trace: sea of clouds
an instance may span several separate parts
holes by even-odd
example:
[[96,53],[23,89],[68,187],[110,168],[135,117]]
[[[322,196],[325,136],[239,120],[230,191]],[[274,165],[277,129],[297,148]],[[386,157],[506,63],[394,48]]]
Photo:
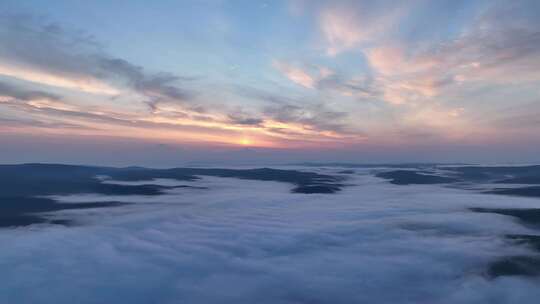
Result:
[[336,194],[290,194],[291,184],[210,177],[195,181],[153,180],[155,184],[196,186],[205,188],[177,188],[159,196],[124,196],[74,195],[53,197],[62,202],[120,201],[134,204],[119,207],[55,212],[50,217],[75,219],[75,226],[41,225],[0,230],[0,303],[243,303],[249,304],[338,303],[537,303],[540,296],[540,281],[534,278],[516,277],[489,278],[485,274],[488,263],[504,256],[530,254],[525,247],[511,246],[500,237],[505,234],[532,233],[527,227],[503,215],[469,212],[468,207],[537,207],[540,202],[536,199],[491,195],[433,185],[396,186],[373,176],[366,170],[357,170],[346,183],[352,184]]

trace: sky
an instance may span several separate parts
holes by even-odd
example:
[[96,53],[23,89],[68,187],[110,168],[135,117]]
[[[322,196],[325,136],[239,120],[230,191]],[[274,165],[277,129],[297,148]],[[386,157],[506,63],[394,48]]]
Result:
[[219,1],[22,1],[3,0],[0,4],[0,163],[47,162],[164,166],[198,163],[281,163],[306,161],[387,162],[470,162],[527,163],[540,161],[540,1],[442,1]]

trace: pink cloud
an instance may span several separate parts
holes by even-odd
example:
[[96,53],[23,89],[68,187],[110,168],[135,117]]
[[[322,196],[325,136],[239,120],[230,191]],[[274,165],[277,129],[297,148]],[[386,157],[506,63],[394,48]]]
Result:
[[283,62],[275,61],[273,66],[281,72],[286,77],[293,82],[304,87],[312,89],[314,88],[316,81],[312,76],[305,71],[299,68],[289,64]]

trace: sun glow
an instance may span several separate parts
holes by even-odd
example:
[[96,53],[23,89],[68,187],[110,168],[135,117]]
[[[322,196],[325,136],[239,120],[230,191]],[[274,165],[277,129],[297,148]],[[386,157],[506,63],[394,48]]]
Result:
[[240,142],[241,145],[248,146],[252,144],[252,141],[248,138],[242,138]]

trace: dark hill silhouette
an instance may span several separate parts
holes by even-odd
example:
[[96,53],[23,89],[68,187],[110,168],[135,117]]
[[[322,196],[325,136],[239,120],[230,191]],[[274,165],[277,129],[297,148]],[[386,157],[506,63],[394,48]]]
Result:
[[48,222],[45,218],[39,215],[40,212],[48,212],[66,209],[94,208],[118,206],[123,205],[116,202],[102,202],[78,204],[63,204],[47,198],[38,198],[38,196],[93,193],[107,195],[161,195],[166,190],[179,187],[192,187],[187,185],[170,187],[152,184],[134,185],[124,185],[105,183],[99,177],[105,177],[119,181],[147,181],[158,178],[164,178],[182,181],[192,181],[197,179],[201,176],[212,176],[267,181],[287,182],[295,186],[291,191],[295,193],[333,193],[339,191],[343,185],[340,183],[343,178],[309,172],[304,172],[292,170],[281,170],[266,168],[244,170],[193,168],[154,169],[138,167],[117,168],[53,164],[24,164],[20,165],[0,165],[0,183],[2,187],[0,193],[0,227]]

